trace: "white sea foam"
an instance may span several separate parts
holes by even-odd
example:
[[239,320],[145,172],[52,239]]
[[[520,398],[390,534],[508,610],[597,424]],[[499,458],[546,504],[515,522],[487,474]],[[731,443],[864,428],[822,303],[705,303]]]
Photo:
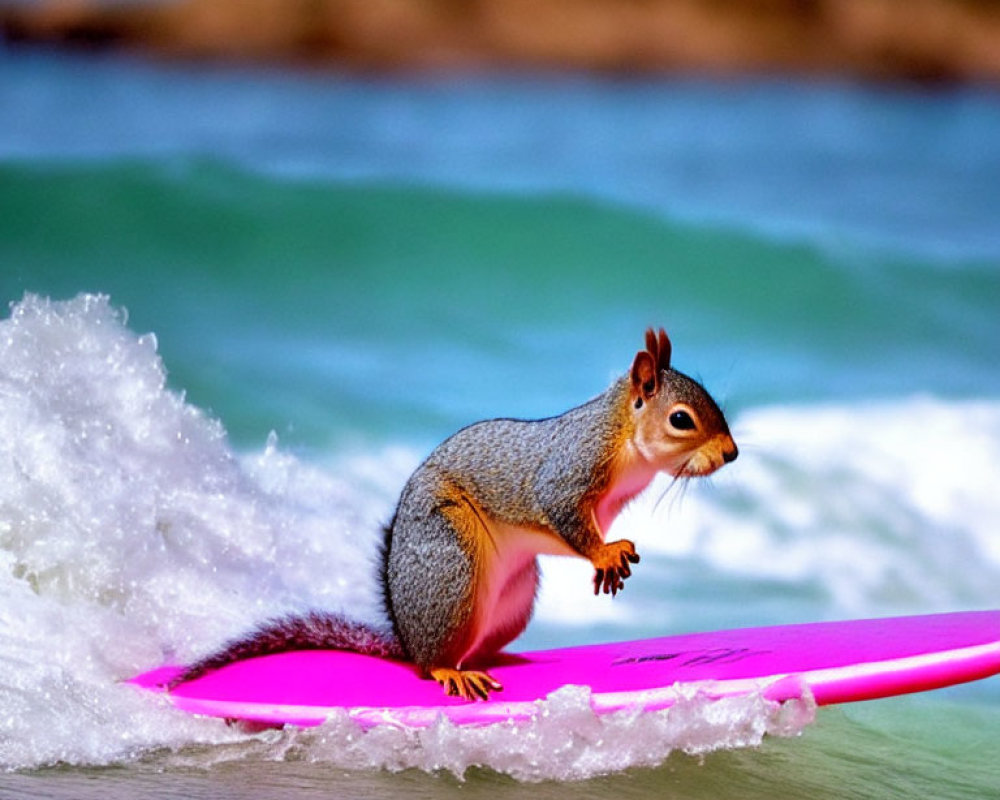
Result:
[[145,718],[133,690],[115,683],[163,660],[186,661],[269,616],[303,607],[340,608],[364,619],[376,614],[378,599],[370,575],[378,515],[388,503],[362,474],[355,485],[280,452],[273,437],[261,453],[239,459],[228,445],[222,426],[165,388],[165,373],[152,336],[134,336],[103,297],[87,296],[62,304],[27,296],[0,325],[0,765],[20,766],[59,761],[96,763],[145,747],[196,740],[189,720],[179,728],[147,701]]
[[530,721],[475,728],[458,727],[441,718],[429,728],[404,730],[385,726],[362,732],[346,715],[335,717],[316,730],[285,731],[260,738],[269,757],[287,758],[290,754],[353,769],[377,767],[393,770],[416,768],[428,771],[445,770],[462,777],[471,766],[484,766],[526,781],[551,780],[580,780],[632,767],[660,765],[673,751],[700,754],[723,748],[759,746],[765,735],[790,736],[797,734],[814,719],[815,706],[810,698],[779,704],[754,696],[709,700],[694,693],[667,710],[645,713],[623,711],[605,716],[594,715],[589,703],[589,691],[573,685],[557,691],[539,705],[538,715]]
[[[362,734],[338,719],[314,731],[247,736],[214,720],[192,719],[119,681],[165,661],[188,661],[271,615],[311,607],[341,610],[366,620],[379,616],[373,564],[379,530],[419,453],[401,446],[312,466],[283,451],[273,435],[259,452],[237,455],[227,441],[223,427],[167,388],[154,336],[133,334],[104,297],[84,296],[61,304],[28,295],[0,325],[0,769],[56,763],[110,764],[164,748],[201,763],[251,756],[312,758],[344,766],[464,770],[476,763],[526,779],[587,776],[635,765],[659,763],[672,749],[693,752],[755,744],[766,732],[797,732],[809,719],[803,709],[781,711],[757,697],[712,704],[696,697],[666,713],[595,718],[576,690],[552,697],[527,729],[458,730],[444,722],[422,733],[378,729]],[[996,471],[989,457],[1000,441],[1000,406],[914,399],[868,407],[758,409],[736,421],[758,441],[706,491],[689,491],[683,503],[656,502],[656,489],[630,509],[612,534],[636,537],[647,556],[639,567],[651,577],[672,562],[823,588],[834,611],[901,594],[947,605],[988,603],[1000,574],[1000,547],[986,520],[997,518]],[[634,600],[588,597],[590,570],[584,562],[549,561],[538,617],[548,625],[611,619],[625,636],[643,630]]]
[[662,478],[617,521],[610,536],[632,536],[642,544],[641,551],[661,557],[698,563],[718,574],[810,587],[824,594],[829,615],[992,606],[1000,573],[1000,536],[994,522],[1000,515],[1000,467],[995,457],[1000,441],[1000,404],[994,401],[946,401],[923,396],[846,406],[753,408],[735,420],[736,437],[745,443],[742,458],[702,486],[679,487]]
[[[994,521],[1000,517],[1000,468],[994,454],[1000,449],[1000,404],[995,401],[946,401],[923,396],[849,406],[755,408],[734,419],[736,436],[743,447],[740,459],[713,477],[683,485],[661,477],[618,518],[608,538],[633,538],[643,559],[615,602],[585,592],[591,573],[587,563],[553,558],[543,560],[544,582],[535,619],[557,625],[614,625],[624,637],[664,630],[732,624],[734,602],[760,609],[743,620],[747,624],[859,616],[873,616],[994,607],[1000,575],[1000,535]],[[713,618],[709,601],[712,586],[734,593]],[[762,609],[771,595],[778,610]],[[639,619],[651,621],[645,628],[634,629]]]

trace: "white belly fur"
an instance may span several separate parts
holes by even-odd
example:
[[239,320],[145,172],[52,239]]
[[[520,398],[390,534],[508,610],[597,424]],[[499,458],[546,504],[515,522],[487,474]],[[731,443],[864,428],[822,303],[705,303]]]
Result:
[[[476,656],[484,643],[500,647],[519,633],[530,617],[536,594],[538,579],[535,558],[538,554],[580,555],[560,537],[549,532],[497,523],[488,524],[490,542],[481,554],[482,563],[476,601],[477,617],[477,637],[463,656],[462,662]],[[492,642],[506,634],[506,641]]]

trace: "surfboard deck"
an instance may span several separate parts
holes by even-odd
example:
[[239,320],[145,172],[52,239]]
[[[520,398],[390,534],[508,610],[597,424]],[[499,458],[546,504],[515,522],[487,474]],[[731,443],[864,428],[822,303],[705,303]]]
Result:
[[[364,727],[385,724],[407,727],[425,727],[442,715],[457,724],[476,725],[531,718],[538,710],[537,702],[563,686],[578,685],[590,688],[592,708],[598,715],[625,709],[659,710],[695,693],[714,699],[758,693],[773,701],[796,699],[810,691],[819,706],[930,690],[1000,674],[1000,610],[726,630],[502,655],[487,669],[505,688],[486,701],[471,702],[445,696],[436,682],[420,679],[412,664],[349,652],[316,650],[282,653],[235,662],[170,690],[167,695],[174,706],[192,713],[266,724],[319,725],[335,711],[344,711]],[[184,668],[167,666],[136,676],[129,683],[160,693]]]

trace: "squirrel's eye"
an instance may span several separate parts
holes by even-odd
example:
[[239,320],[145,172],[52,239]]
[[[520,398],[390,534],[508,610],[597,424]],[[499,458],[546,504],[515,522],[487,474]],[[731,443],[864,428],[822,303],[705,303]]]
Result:
[[695,430],[695,423],[691,416],[686,411],[676,411],[670,414],[669,419],[670,424],[676,429],[681,430]]

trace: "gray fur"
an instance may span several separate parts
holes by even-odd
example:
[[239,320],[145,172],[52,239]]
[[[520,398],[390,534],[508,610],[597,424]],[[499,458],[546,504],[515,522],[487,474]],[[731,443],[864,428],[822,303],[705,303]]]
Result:
[[230,663],[259,656],[296,650],[341,649],[389,658],[403,658],[402,650],[392,631],[351,620],[341,616],[313,611],[301,616],[292,616],[268,621],[247,635],[229,643],[220,650],[188,667],[171,685],[175,685],[192,680]]
[[570,543],[574,542],[577,507],[582,497],[592,489],[598,467],[609,455],[609,443],[617,437],[622,424],[619,411],[628,393],[628,382],[623,377],[598,397],[559,416],[533,421],[498,419],[479,422],[461,430],[438,447],[410,479],[400,501],[401,509],[415,493],[426,493],[439,478],[447,480],[475,499],[491,517],[512,524],[546,524],[554,528]]
[[472,610],[469,592],[472,585],[473,566],[469,554],[464,551],[440,508],[432,508],[431,497],[426,495],[401,504],[396,518],[384,576],[387,595],[391,600],[391,614],[397,637],[408,657],[423,668],[435,665],[442,652],[450,644],[449,637],[467,623]]
[[[595,489],[594,482],[623,424],[620,410],[627,401],[629,382],[624,377],[594,399],[557,417],[531,421],[498,419],[476,423],[461,430],[441,444],[412,475],[403,490],[393,522],[386,531],[383,580],[386,591],[386,605],[399,640],[407,655],[423,668],[438,665],[472,611],[468,597],[473,567],[437,500],[444,486],[456,487],[462,495],[473,497],[486,515],[508,524],[549,527],[576,549],[582,549],[586,523],[581,517],[581,499]],[[521,619],[493,643],[497,649],[520,633],[531,617],[530,606]],[[416,577],[430,572],[450,579],[417,583]]]

